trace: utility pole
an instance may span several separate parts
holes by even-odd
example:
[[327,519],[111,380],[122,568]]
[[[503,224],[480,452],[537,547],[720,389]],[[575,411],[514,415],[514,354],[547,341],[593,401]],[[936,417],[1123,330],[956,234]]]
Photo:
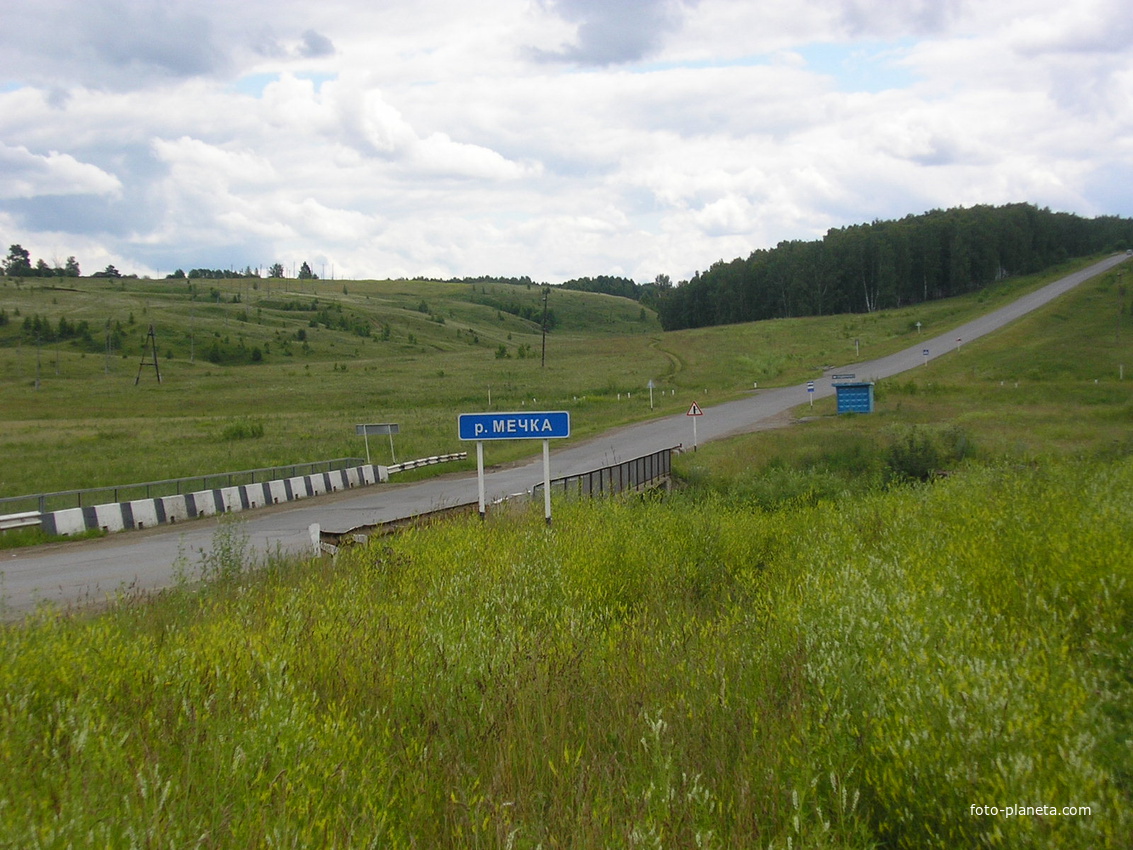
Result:
[[[159,360],[155,335],[154,326],[150,324],[146,341],[144,345],[142,359],[139,367],[139,371],[135,381],[135,387],[139,383],[143,367],[147,365],[153,365],[155,369],[155,373],[159,384],[161,383],[161,378],[159,366]],[[152,350],[152,362],[146,360],[146,353]]]

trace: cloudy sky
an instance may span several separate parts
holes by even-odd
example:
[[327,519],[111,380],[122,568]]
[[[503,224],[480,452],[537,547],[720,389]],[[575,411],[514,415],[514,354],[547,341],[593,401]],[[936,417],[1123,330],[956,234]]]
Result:
[[158,276],[179,268],[310,267],[325,277],[528,275],[543,282],[610,273],[647,281],[664,272],[677,281],[711,265],[787,239],[814,239],[833,227],[946,207],[1024,201],[1084,215],[1133,215],[1133,18],[1126,0],[396,0],[5,0],[0,7],[0,244],[18,243],[50,264],[75,254],[86,274],[112,263],[124,272]]

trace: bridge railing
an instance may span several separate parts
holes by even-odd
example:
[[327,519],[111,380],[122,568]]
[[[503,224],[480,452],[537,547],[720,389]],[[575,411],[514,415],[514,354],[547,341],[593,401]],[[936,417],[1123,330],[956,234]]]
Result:
[[[661,481],[667,481],[671,475],[671,457],[680,449],[675,447],[665,449],[633,459],[587,472],[553,479],[550,483],[551,492],[590,497],[615,495],[628,491],[638,491],[654,486]],[[532,489],[533,496],[541,495],[543,487],[541,482]]]
[[52,492],[21,496],[0,498],[0,515],[4,515],[36,511],[43,513],[108,503],[117,503],[260,483],[363,466],[367,462],[360,458],[339,458],[330,460],[273,467],[130,484]]
[[[590,497],[610,496],[630,491],[640,491],[671,480],[671,456],[681,450],[678,446],[588,472],[551,480],[551,492]],[[333,555],[343,545],[364,543],[370,536],[385,536],[409,527],[426,525],[452,516],[475,513],[479,502],[469,501],[439,508],[421,514],[357,527],[341,532],[318,529],[314,536],[317,551]],[[541,481],[528,493],[521,493],[499,500],[504,502],[517,497],[535,497],[542,493]]]

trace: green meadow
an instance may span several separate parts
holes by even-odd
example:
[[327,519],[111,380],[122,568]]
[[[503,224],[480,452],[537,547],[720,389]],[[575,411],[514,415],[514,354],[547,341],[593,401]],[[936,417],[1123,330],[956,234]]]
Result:
[[[1116,274],[1106,275],[994,336],[877,386],[877,414],[836,417],[831,399],[797,409],[795,425],[706,445],[679,458],[675,491],[616,500],[559,502],[549,529],[537,505],[448,522],[343,550],[336,559],[253,562],[240,519],[223,522],[209,557],[181,563],[179,586],[95,611],[43,608],[0,631],[0,846],[588,848],[1124,848],[1133,844],[1133,441],[1133,375],[1120,379],[1133,339],[1127,297]],[[659,335],[648,326],[604,339],[610,350],[655,352],[678,409],[697,391],[718,399],[743,392],[751,381],[795,381],[841,359],[856,337],[870,352],[910,344],[923,313],[884,314]],[[619,422],[644,415],[637,392],[619,408],[615,393],[640,380],[605,386],[599,377],[587,408]],[[489,356],[479,367],[528,368],[535,387],[538,362]],[[137,357],[118,367],[150,399],[167,389],[133,381]],[[599,358],[604,337],[578,333],[579,349]],[[261,413],[265,435],[240,442],[268,441],[282,414]],[[989,305],[953,304],[941,325]],[[268,360],[232,371],[297,367]],[[711,345],[717,350],[718,383],[709,384]],[[216,430],[230,417],[205,411]]]
[[[554,289],[547,299],[555,324],[546,339],[545,366],[541,328],[543,294],[538,286],[397,281],[195,280],[79,279],[60,289],[51,281],[0,278],[0,452],[7,460],[0,472],[0,496],[106,486],[365,455],[353,425],[365,422],[395,422],[402,426],[394,447],[398,460],[460,451],[455,418],[462,412],[532,408],[571,410],[575,439],[650,416],[648,383],[655,382],[653,415],[686,411],[691,400],[709,404],[737,397],[753,387],[799,382],[820,375],[822,367],[886,353],[916,342],[918,321],[926,334],[945,330],[1069,270],[1068,265],[1042,276],[1008,281],[975,296],[875,314],[782,320],[662,334],[653,313],[626,299]],[[493,451],[493,462],[506,462],[532,450],[524,444],[506,444]],[[160,384],[145,344],[151,324],[157,345]],[[390,462],[388,442],[371,441],[374,462]]]

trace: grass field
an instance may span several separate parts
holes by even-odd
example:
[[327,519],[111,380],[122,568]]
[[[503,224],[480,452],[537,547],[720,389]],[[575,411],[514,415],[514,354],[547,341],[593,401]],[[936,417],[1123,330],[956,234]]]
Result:
[[[876,415],[835,417],[830,400],[800,410],[801,424],[706,445],[678,460],[685,486],[666,497],[558,503],[554,528],[522,507],[379,540],[329,560],[250,564],[240,520],[223,522],[209,558],[183,566],[183,585],[100,612],[43,610],[0,631],[0,847],[59,846],[921,848],[1124,848],[1133,844],[1133,640],[1133,444],[1133,386],[1118,377],[1132,338],[1116,323],[1129,315],[1115,275],[1108,276],[963,352],[879,385]],[[1044,807],[1043,814],[1007,814],[1007,807]]]
[[[806,381],[826,366],[854,360],[857,340],[863,357],[880,355],[915,342],[919,320],[925,333],[940,332],[1066,271],[1069,266],[1040,277],[1010,281],[978,296],[869,315],[798,319],[662,334],[652,314],[626,299],[556,289],[548,298],[558,326],[548,335],[546,367],[542,367],[540,323],[542,298],[538,287],[398,281],[216,281],[78,280],[70,290],[46,283],[0,279],[0,389],[6,402],[0,409],[0,496],[102,486],[364,455],[353,425],[363,422],[397,422],[402,428],[395,444],[399,459],[458,451],[455,420],[461,412],[530,407],[571,410],[575,439],[649,416],[648,381],[657,385],[654,401],[658,413],[685,410],[691,398],[708,404],[736,397],[753,387]],[[152,365],[140,369],[146,333],[154,325],[163,381],[158,384]],[[501,445],[492,458],[503,463],[532,449],[516,443]],[[38,318],[46,329],[39,344],[23,325]],[[72,335],[68,339],[41,341],[58,332],[61,318]],[[375,462],[387,462],[388,446],[374,444]],[[75,331],[86,321],[87,338]]]
[[[275,563],[247,573],[238,524],[224,527],[218,554],[199,567],[211,583],[201,591],[189,585],[91,617],[44,612],[0,632],[0,846],[351,847],[995,847],[1124,848],[1132,841],[1129,764],[1133,522],[1133,460],[1114,464],[1045,462],[1034,468],[983,467],[943,483],[760,509],[742,500],[686,491],[665,501],[560,504],[553,531],[532,511],[458,522],[357,548],[335,562]],[[971,806],[1088,807],[1074,816],[973,816]]]

